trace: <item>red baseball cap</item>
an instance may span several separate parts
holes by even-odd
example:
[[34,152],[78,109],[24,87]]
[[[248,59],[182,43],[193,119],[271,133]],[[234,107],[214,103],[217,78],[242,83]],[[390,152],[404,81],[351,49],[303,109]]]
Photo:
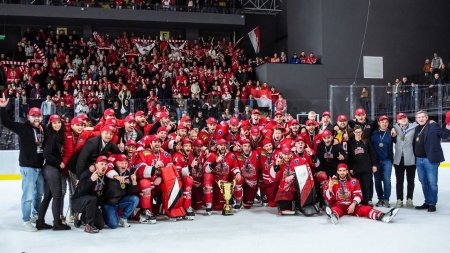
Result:
[[211,117],[207,119],[207,124],[217,124],[217,120],[215,118]]
[[231,123],[229,124],[235,126],[239,125],[239,121],[238,118],[234,117],[232,117],[229,122]]
[[339,115],[337,119],[337,121],[348,121],[348,119],[346,115]]
[[121,154],[116,154],[115,157],[115,162],[117,162],[128,161],[127,157],[125,156],[127,155]]
[[113,109],[109,108],[110,109],[106,109],[104,112],[104,116],[106,117],[107,116],[114,116],[115,115],[115,111]]
[[157,133],[164,132],[168,132],[167,128],[162,126],[157,129]]
[[317,124],[318,123],[314,120],[307,120],[305,124],[307,126],[311,125],[311,124],[316,126]]
[[108,158],[105,156],[100,156],[96,159],[96,163],[103,162],[108,162]]
[[225,145],[226,143],[225,139],[221,139],[217,140],[217,143],[215,144],[220,145]]
[[282,154],[286,155],[291,154],[292,151],[291,150],[288,146],[283,146],[282,150]]
[[56,121],[60,121],[61,119],[61,117],[59,115],[55,114],[54,114],[50,116],[49,121],[51,123],[55,122]]
[[106,131],[113,132],[115,131],[115,127],[112,125],[104,125],[101,130],[101,132]]
[[71,124],[74,125],[82,124],[85,122],[79,117],[75,117],[71,120]]
[[171,116],[166,112],[162,112],[161,114],[160,112],[159,119],[160,119]]
[[330,130],[326,130],[322,132],[322,138],[325,137],[331,137],[332,135],[331,131]]
[[389,122],[389,118],[385,115],[383,115],[379,117],[378,120],[379,121],[388,120]]
[[161,142],[161,139],[156,135],[151,135],[150,137],[150,141],[153,142],[153,141],[157,141]]
[[137,146],[137,143],[133,140],[128,140],[125,145],[126,146]]
[[260,111],[257,109],[253,109],[251,113],[252,114],[260,114]]
[[30,109],[28,113],[28,116],[37,115],[41,116],[42,114],[41,110],[39,108],[35,107],[34,107]]
[[85,121],[89,119],[89,118],[86,114],[82,113],[77,116],[78,117],[83,121]]
[[274,115],[275,116],[279,116],[279,115],[283,116],[283,112],[281,111],[276,111]]
[[114,118],[110,118],[106,120],[104,125],[111,125],[116,126],[117,124],[117,120]]
[[290,122],[290,126],[299,125],[299,123],[297,119],[292,119]]
[[239,142],[241,145],[248,144],[250,144],[251,143],[249,139],[245,138],[241,139],[240,138]]
[[199,139],[198,139],[193,142],[193,146],[203,146],[203,142]]
[[132,115],[128,115],[124,120],[125,123],[134,122],[136,121],[134,117]]
[[138,111],[135,113],[135,117],[144,116],[145,116],[145,112],[143,111]]
[[188,138],[183,138],[182,141],[182,145],[190,143],[188,144],[192,144],[192,141]]
[[272,141],[270,139],[266,138],[264,138],[262,142],[262,146],[264,146],[268,144],[272,144]]
[[322,113],[322,117],[329,116],[327,117],[331,117],[331,113],[328,111],[326,111]]
[[255,126],[252,126],[250,132],[251,130],[251,135],[254,136],[259,136],[260,132],[259,127]]
[[355,110],[355,115],[365,115],[366,113],[364,109],[363,108],[359,108]]
[[295,142],[300,142],[301,141],[306,143],[305,139],[301,136],[298,136],[295,140]]
[[397,120],[401,119],[405,117],[406,117],[408,116],[404,113],[401,112],[397,114],[396,117]]
[[343,163],[341,163],[337,166],[337,170],[339,170],[341,168],[346,168],[344,169],[348,170],[348,168],[347,164]]

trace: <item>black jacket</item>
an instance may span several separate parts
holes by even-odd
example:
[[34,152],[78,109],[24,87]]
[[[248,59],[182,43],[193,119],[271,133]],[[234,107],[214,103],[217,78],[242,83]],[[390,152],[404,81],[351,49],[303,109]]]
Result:
[[362,140],[360,141],[356,141],[355,138],[351,138],[348,143],[348,148],[347,148],[349,159],[349,170],[353,170],[353,174],[368,173],[372,173],[372,166],[376,166],[376,155],[375,151],[372,146],[370,141],[366,141]]
[[0,114],[3,126],[7,128],[18,135],[19,139],[19,166],[23,167],[42,168],[43,164],[43,153],[38,153],[38,149],[37,145],[35,141],[35,132],[43,134],[40,130],[34,127],[28,122],[24,123],[16,122],[11,121],[7,115],[7,110],[1,107]]
[[[130,183],[126,183],[124,189],[122,189],[119,181],[118,180],[106,178],[105,181],[105,187],[100,202],[102,204],[118,204],[121,198],[128,195],[132,195],[137,193],[137,186],[133,185],[132,186],[131,179],[128,179]],[[130,176],[130,174],[127,170],[125,173],[120,176]]]
[[75,192],[72,197],[72,199],[76,199],[85,196],[94,196],[99,197],[103,194],[105,186],[104,182],[106,181],[106,176],[104,176],[100,178],[95,181],[92,181],[90,177],[91,177],[93,173],[88,170],[82,173],[79,178],[79,181],[75,190]]
[[60,165],[62,161],[62,146],[58,134],[54,133],[54,134],[49,135],[45,141],[44,146],[44,153],[43,155],[45,160],[45,164],[47,164],[60,169]]
[[121,153],[119,149],[116,145],[111,142],[107,143],[102,150],[102,140],[101,136],[99,136],[88,140],[81,150],[77,160],[76,170],[76,174],[78,179],[84,171],[88,169],[90,165],[94,164],[98,157],[103,155],[107,157],[112,154],[117,154]]
[[[325,171],[329,177],[330,176],[335,175],[338,164],[342,163],[346,163],[346,162],[348,158],[347,152],[343,149],[341,144],[337,144],[329,146],[327,149],[325,143],[322,141],[317,147],[316,152],[316,156],[320,161],[320,165],[318,169],[318,171]],[[344,160],[339,160],[338,161],[339,153],[343,155],[344,156]],[[327,157],[326,155],[327,151],[331,153],[332,157]]]

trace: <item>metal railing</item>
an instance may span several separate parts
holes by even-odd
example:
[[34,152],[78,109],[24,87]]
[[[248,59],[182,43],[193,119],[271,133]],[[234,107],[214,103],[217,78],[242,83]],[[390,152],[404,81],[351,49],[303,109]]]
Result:
[[[409,85],[405,87],[365,85],[367,86],[353,85],[346,86],[338,85],[333,85],[329,86],[329,104],[330,112],[334,115],[344,114],[354,118],[354,113],[356,108],[364,108],[368,116],[371,120],[375,120],[381,115],[386,115],[395,121],[395,115],[399,112],[404,112],[410,117],[414,117],[414,113],[420,110],[426,110],[431,117],[440,124],[443,124],[444,112],[450,109],[450,84],[439,84],[437,85]],[[367,91],[363,93],[363,88]]]

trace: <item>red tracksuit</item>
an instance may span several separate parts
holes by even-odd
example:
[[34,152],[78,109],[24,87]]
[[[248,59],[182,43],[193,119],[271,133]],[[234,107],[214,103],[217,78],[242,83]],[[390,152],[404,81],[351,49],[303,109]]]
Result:
[[270,207],[276,207],[275,199],[278,187],[279,181],[279,172],[275,172],[273,167],[274,167],[277,156],[274,152],[269,154],[264,149],[260,153],[260,166],[262,173],[262,184],[259,185],[262,191],[263,199],[265,196],[267,203]]

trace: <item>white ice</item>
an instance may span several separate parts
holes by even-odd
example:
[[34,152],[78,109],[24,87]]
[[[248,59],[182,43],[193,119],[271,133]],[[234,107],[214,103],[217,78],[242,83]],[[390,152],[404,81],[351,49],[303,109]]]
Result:
[[[449,252],[447,241],[450,230],[450,169],[440,168],[439,173],[439,201],[436,214],[403,207],[390,225],[365,218],[343,216],[337,225],[331,224],[325,214],[315,217],[291,216],[276,216],[276,210],[260,207],[249,210],[242,210],[235,215],[226,217],[217,213],[212,216],[197,215],[195,221],[182,221],[174,222],[163,220],[154,225],[140,224],[132,224],[131,228],[105,229],[98,234],[87,234],[81,229],[73,228],[69,231],[52,231],[26,232],[22,230],[20,206],[20,181],[0,181],[0,253],[19,252],[35,253],[68,252],[86,253],[93,252],[122,252],[127,253],[148,252],[209,252],[213,253],[220,252],[256,252],[260,253],[267,252],[334,252],[356,253],[385,252]],[[418,205],[423,203],[422,188],[416,177],[416,185],[414,197],[414,203]],[[393,174],[391,204],[395,205],[395,176]],[[46,219],[47,224],[52,222],[50,207]]]

